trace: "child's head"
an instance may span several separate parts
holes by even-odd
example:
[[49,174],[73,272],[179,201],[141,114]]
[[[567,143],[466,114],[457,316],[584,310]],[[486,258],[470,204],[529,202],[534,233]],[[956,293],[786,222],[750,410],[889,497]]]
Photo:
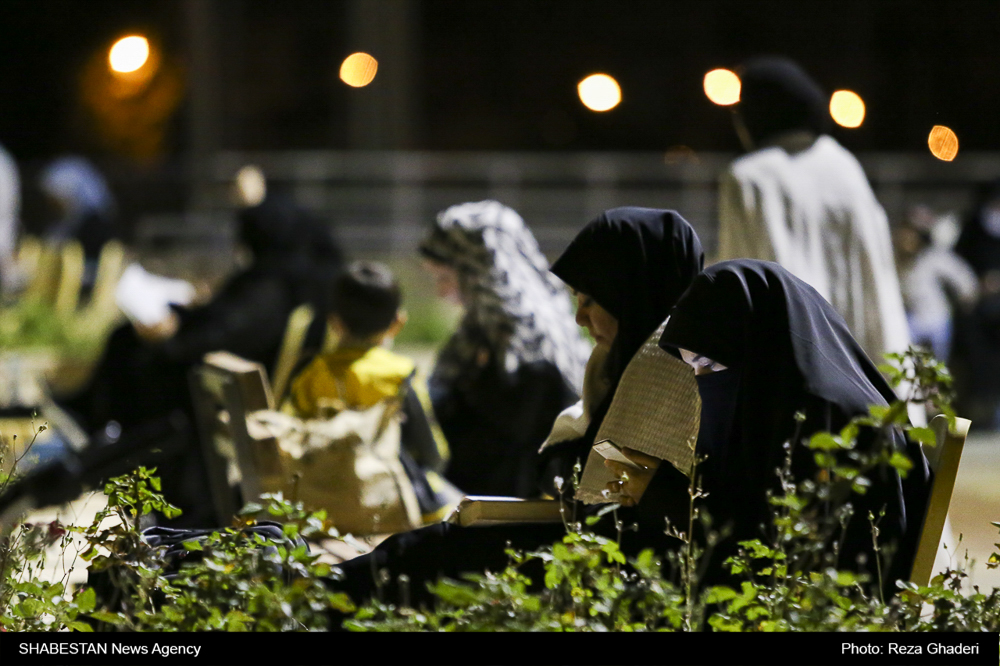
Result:
[[358,261],[351,264],[336,280],[333,285],[331,322],[341,336],[343,342],[348,340],[356,343],[365,342],[373,345],[381,342],[386,336],[393,337],[405,323],[405,314],[400,310],[401,291],[390,269],[382,263]]

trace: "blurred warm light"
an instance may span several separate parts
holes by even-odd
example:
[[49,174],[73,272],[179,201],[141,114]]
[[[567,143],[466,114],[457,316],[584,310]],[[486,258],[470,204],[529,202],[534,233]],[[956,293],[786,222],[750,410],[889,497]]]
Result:
[[123,73],[133,72],[141,68],[148,60],[150,53],[148,40],[141,36],[128,36],[117,41],[109,51],[109,65],[114,72]]
[[616,80],[607,74],[593,74],[583,79],[578,85],[578,94],[583,104],[591,110],[601,112],[612,109],[621,102],[621,89]]
[[837,124],[847,128],[857,128],[862,124],[865,116],[865,106],[861,97],[852,91],[846,90],[837,90],[831,97],[829,109],[833,119]]
[[378,64],[376,59],[367,53],[359,52],[350,55],[344,60],[340,68],[339,77],[347,84],[353,87],[362,87],[368,85],[375,77],[377,70]]
[[237,198],[243,206],[252,207],[262,203],[266,195],[266,179],[260,167],[253,165],[247,165],[238,170],[235,180]]
[[957,155],[959,146],[957,136],[954,131],[945,126],[939,125],[935,125],[932,129],[928,137],[928,145],[931,152],[936,158],[945,161],[952,161]]
[[705,75],[703,83],[704,90],[709,100],[716,104],[725,106],[737,103],[740,99],[741,82],[738,76],[730,70],[721,68],[710,71]]

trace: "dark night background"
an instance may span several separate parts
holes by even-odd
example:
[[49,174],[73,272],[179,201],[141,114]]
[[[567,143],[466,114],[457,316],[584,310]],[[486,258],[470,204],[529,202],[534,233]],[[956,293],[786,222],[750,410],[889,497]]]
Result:
[[[726,110],[709,104],[700,87],[704,72],[716,67],[733,67],[749,56],[775,52],[796,58],[829,91],[843,87],[859,92],[867,104],[867,119],[859,130],[839,130],[838,137],[852,150],[924,150],[929,126],[946,123],[958,133],[963,150],[991,150],[997,143],[996,110],[1000,105],[996,63],[1000,62],[1000,4],[994,0],[933,2],[907,0],[773,1],[424,0],[411,12],[408,76],[412,82],[411,126],[404,137],[382,147],[439,150],[657,150],[683,144],[699,150],[737,150]],[[0,8],[0,139],[19,160],[29,162],[70,150],[101,154],[80,114],[79,83],[84,62],[125,33],[147,33],[188,77],[197,67],[214,67],[219,121],[218,147],[234,149],[361,148],[347,132],[348,95],[384,95],[385,76],[363,89],[349,89],[335,77],[339,61],[353,50],[366,48],[350,35],[350,2],[335,0],[215,0],[210,3],[215,63],[193,61],[185,0],[4,0]],[[582,77],[598,70],[615,76],[623,88],[623,104],[607,114],[594,114],[581,106],[574,86]],[[184,152],[189,108],[183,103],[171,123],[164,158]],[[380,73],[394,65],[373,50],[380,59]]]

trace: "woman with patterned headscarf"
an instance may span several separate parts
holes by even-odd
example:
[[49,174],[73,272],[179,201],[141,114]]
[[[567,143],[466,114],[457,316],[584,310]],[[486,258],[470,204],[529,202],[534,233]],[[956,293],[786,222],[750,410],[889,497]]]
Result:
[[570,300],[562,283],[552,273],[531,232],[516,211],[493,200],[456,205],[443,211],[420,250],[437,281],[439,295],[462,303],[465,313],[458,328],[440,352],[429,386],[434,412],[451,449],[451,462],[446,474],[453,483],[469,494],[529,496],[536,494],[535,455],[558,413],[578,399],[589,349],[576,326]]

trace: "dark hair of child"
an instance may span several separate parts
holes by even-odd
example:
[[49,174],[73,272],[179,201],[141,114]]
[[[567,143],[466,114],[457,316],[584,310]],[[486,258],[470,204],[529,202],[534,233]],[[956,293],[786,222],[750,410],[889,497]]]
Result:
[[395,320],[401,301],[401,292],[398,284],[389,268],[382,263],[358,261],[351,264],[334,282],[332,294],[332,310],[341,320],[351,336],[357,338],[367,338],[382,332],[389,328]]

